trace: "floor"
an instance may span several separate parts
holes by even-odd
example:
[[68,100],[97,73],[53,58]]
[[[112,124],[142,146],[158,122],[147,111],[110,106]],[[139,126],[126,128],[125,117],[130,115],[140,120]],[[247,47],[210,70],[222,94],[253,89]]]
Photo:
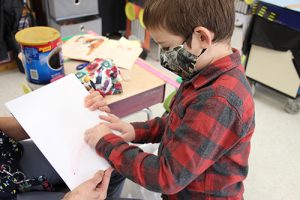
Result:
[[[249,175],[245,182],[245,199],[250,200],[270,199],[271,200],[300,200],[300,113],[294,114],[289,114],[284,111],[284,107],[287,101],[287,98],[277,93],[257,84],[254,97],[256,106],[256,130],[252,142],[252,150],[249,161],[250,165]],[[15,70],[11,71],[0,73],[0,116],[5,116],[9,114],[4,105],[4,103],[23,94],[21,85],[25,80],[24,75]],[[153,193],[141,188],[127,180],[122,196],[125,197],[132,197],[152,200],[159,199],[159,194]],[[238,49],[242,48],[241,47],[243,29],[237,28],[233,37],[232,46]],[[146,113],[140,112],[124,118],[127,121],[142,121],[146,120]],[[160,116],[164,111],[162,103],[151,107],[154,116]],[[153,58],[155,54],[149,56],[148,61],[153,65],[159,67],[159,63]],[[170,86],[167,86],[167,95],[174,89]],[[155,147],[148,146],[152,152]]]

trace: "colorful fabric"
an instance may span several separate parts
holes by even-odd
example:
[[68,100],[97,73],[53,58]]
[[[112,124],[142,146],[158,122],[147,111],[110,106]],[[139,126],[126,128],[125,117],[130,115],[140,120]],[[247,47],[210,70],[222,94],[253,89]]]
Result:
[[98,154],[103,157],[121,174],[140,185],[150,190],[162,193],[163,199],[228,200],[242,200],[244,191],[243,182],[248,172],[248,158],[250,150],[250,140],[254,131],[254,104],[250,87],[245,76],[238,51],[234,50],[233,54],[217,61],[199,72],[192,80],[183,82],[173,100],[170,113],[167,117],[154,119],[146,122],[133,123],[136,134],[135,143],[160,143],[158,156],[143,152],[140,148],[128,144],[120,137],[113,134],[108,134],[99,141],[96,147]]
[[46,177],[40,176],[36,178],[27,179],[25,174],[21,171],[19,166],[19,162],[23,154],[23,146],[19,143],[15,141],[7,136],[0,130],[0,153],[1,151],[0,158],[0,199],[6,200],[5,199],[9,200],[16,199],[17,195],[17,192],[24,192],[34,190],[38,190],[53,191],[52,185],[48,181]]
[[97,90],[101,93],[102,96],[115,94],[119,94],[123,92],[122,86],[120,81],[121,81],[120,71],[118,67],[114,65],[113,61],[109,59],[103,59],[97,58],[92,62],[83,67],[83,69],[82,69],[76,73],[77,78],[83,83],[85,87],[89,90],[93,88]]

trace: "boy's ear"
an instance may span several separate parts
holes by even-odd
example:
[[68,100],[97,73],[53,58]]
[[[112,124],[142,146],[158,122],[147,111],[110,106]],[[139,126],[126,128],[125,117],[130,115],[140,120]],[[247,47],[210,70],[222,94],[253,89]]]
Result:
[[202,49],[203,49],[207,48],[212,45],[212,42],[214,37],[214,33],[207,29],[207,28],[201,26],[194,28],[194,34],[195,32],[200,43]]

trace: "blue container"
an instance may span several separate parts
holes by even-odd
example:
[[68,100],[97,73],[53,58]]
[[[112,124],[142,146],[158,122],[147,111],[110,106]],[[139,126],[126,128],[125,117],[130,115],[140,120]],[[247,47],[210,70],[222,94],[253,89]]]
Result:
[[48,27],[32,27],[19,31],[16,35],[16,39],[20,44],[22,48],[23,57],[23,61],[27,78],[29,82],[37,84],[47,84],[58,77],[64,76],[64,72],[62,50],[61,46],[62,42],[60,37],[60,33],[55,29]]

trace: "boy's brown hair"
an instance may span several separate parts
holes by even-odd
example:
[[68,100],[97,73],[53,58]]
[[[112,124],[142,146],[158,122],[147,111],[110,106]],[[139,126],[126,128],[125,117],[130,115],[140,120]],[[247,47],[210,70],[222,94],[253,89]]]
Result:
[[161,28],[165,29],[171,33],[188,38],[190,37],[196,27],[202,26],[208,29],[213,32],[215,36],[213,41],[216,42],[230,40],[232,36],[234,28],[235,16],[234,0],[147,0],[145,4],[144,21],[146,27],[152,29]]

